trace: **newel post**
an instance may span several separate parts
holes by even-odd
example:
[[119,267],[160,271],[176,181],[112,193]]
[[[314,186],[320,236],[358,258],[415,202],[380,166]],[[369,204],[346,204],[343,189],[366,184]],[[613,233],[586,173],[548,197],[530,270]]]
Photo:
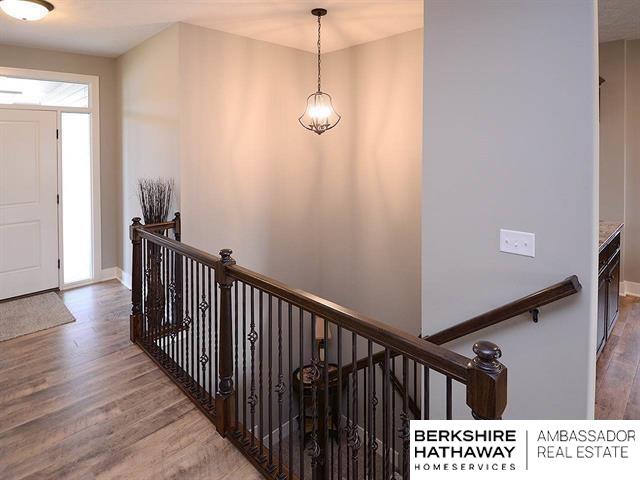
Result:
[[232,310],[231,289],[234,281],[226,272],[227,267],[236,264],[235,260],[231,257],[232,251],[228,249],[220,250],[221,261],[217,264],[216,273],[216,280],[220,289],[219,347],[218,372],[219,377],[218,390],[216,397],[216,427],[219,433],[224,437],[231,431],[231,425],[233,396],[233,353]]
[[129,229],[130,239],[132,243],[132,259],[131,282],[132,308],[130,319],[130,340],[134,343],[139,340],[142,334],[142,263],[142,241],[138,229],[142,226],[140,217],[133,218]]
[[507,403],[507,368],[498,361],[502,354],[499,346],[487,341],[480,341],[474,344],[473,349],[476,357],[468,363],[467,405],[471,408],[474,419],[491,420],[501,419]]
[[173,221],[174,223],[174,237],[176,241],[181,241],[181,221],[180,212],[175,212]]

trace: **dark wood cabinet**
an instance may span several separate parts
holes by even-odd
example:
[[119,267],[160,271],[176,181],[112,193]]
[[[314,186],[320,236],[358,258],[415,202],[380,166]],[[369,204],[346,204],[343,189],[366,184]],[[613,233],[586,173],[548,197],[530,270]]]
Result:
[[620,250],[621,232],[618,231],[608,239],[604,244],[600,246],[599,261],[597,327],[597,353],[601,352],[610,336],[619,314],[620,272]]

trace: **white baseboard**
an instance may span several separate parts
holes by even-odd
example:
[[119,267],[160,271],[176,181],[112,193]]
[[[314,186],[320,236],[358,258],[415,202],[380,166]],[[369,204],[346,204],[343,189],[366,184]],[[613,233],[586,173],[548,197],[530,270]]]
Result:
[[627,281],[622,281],[620,285],[620,289],[621,295],[628,296],[640,297],[640,283],[633,282]]
[[130,290],[131,290],[131,275],[128,273],[119,268],[116,268],[116,274],[114,278],[118,279],[124,286]]
[[109,267],[111,268],[102,269],[101,274],[100,272],[99,278],[96,279],[96,281],[102,281],[111,280],[117,278],[117,272],[118,268],[116,267]]

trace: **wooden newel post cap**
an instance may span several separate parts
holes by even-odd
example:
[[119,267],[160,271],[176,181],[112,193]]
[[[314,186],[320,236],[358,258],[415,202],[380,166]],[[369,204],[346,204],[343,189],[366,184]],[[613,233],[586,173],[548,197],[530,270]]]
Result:
[[473,345],[473,350],[476,355],[473,362],[476,366],[482,370],[493,373],[497,373],[504,367],[498,360],[502,355],[500,348],[494,343],[487,341],[479,341]]
[[467,404],[471,409],[474,417],[478,419],[500,419],[506,407],[507,399],[507,368],[498,361],[502,354],[499,347],[491,342],[485,341],[479,341],[473,345],[473,350],[476,355],[468,364]]
[[231,249],[221,249],[219,253],[221,260],[223,264],[235,263],[234,259],[231,256],[233,252]]
[[141,227],[142,226],[140,217],[135,217],[132,219],[132,223],[129,228],[129,236],[131,241],[134,242],[139,242],[140,240],[139,234],[137,232],[137,228]]

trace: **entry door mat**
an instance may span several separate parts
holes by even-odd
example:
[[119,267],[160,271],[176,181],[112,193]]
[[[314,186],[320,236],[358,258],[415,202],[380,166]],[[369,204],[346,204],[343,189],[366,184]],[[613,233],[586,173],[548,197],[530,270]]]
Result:
[[54,291],[17,299],[0,302],[0,342],[75,321],[74,317],[66,307],[60,297]]

